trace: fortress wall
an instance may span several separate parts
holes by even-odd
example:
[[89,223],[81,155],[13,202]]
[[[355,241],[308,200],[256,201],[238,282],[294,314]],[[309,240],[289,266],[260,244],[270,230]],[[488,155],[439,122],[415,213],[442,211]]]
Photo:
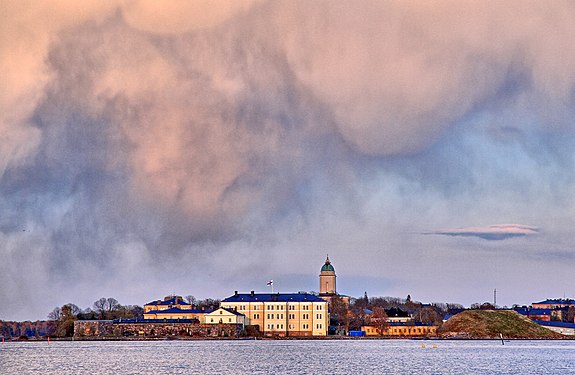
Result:
[[185,336],[198,337],[236,337],[240,336],[243,329],[242,325],[238,324],[210,324],[188,323],[115,323],[111,321],[75,321],[74,328],[74,337],[130,337],[134,336],[149,337]]

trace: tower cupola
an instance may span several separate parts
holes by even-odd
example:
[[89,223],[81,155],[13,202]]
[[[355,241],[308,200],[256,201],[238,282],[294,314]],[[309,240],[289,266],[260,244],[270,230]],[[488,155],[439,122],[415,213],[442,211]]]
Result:
[[336,279],[335,270],[329,259],[328,255],[324,264],[321,269],[319,277],[320,279],[320,287],[319,289],[320,295],[333,295],[337,294],[336,289]]

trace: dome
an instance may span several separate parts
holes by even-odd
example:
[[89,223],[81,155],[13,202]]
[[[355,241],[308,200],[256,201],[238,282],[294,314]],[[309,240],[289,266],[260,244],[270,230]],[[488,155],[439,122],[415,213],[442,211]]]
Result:
[[324,265],[322,266],[321,271],[322,272],[335,272],[335,270],[331,263],[329,259],[329,257],[327,257]]

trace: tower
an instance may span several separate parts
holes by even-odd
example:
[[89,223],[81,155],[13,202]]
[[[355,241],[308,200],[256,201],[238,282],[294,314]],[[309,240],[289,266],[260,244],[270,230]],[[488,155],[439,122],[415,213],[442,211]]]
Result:
[[320,286],[319,291],[320,295],[333,295],[337,294],[336,289],[336,276],[334,267],[332,266],[328,255],[325,262],[325,263],[322,267],[319,277],[320,279]]

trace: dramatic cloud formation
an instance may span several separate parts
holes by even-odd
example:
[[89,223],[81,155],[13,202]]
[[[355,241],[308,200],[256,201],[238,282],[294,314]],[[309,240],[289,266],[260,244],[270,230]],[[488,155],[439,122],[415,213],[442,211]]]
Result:
[[501,225],[493,225],[486,227],[473,227],[465,228],[447,229],[430,232],[423,234],[435,234],[453,236],[476,237],[488,240],[502,240],[515,237],[522,237],[539,233],[539,229],[535,227],[525,225],[513,224],[503,224]]
[[[69,2],[63,1],[0,1],[1,68],[0,129],[0,319],[42,318],[54,307],[70,301],[86,307],[101,296],[113,296],[123,303],[141,304],[171,292],[222,297],[234,290],[251,290],[273,277],[279,291],[316,289],[318,269],[328,251],[339,274],[338,283],[347,294],[411,295],[420,299],[472,303],[487,298],[470,292],[482,288],[489,292],[497,282],[504,303],[523,303],[575,290],[572,279],[575,206],[575,52],[573,45],[575,4],[559,0],[551,7],[538,1],[474,2],[365,1],[359,5],[349,1],[172,1],[167,4],[146,0]],[[482,241],[417,235],[427,228],[467,228],[433,233],[498,238],[521,235],[513,241]],[[528,272],[553,274],[548,284],[525,291],[522,278]],[[474,227],[491,222],[530,223],[537,226]],[[429,282],[430,272],[447,264],[451,269]]]

